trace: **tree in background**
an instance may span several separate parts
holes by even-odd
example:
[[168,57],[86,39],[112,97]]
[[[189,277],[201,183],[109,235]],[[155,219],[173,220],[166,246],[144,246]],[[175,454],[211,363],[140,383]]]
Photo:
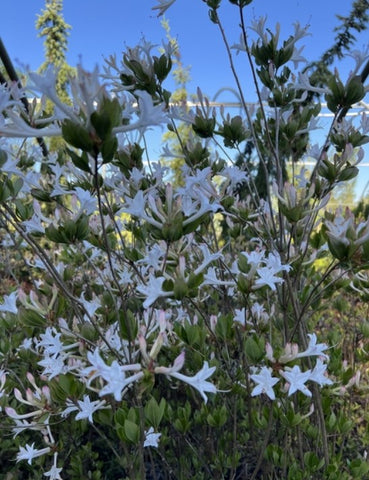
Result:
[[319,61],[309,65],[314,67],[315,71],[311,80],[313,82],[315,79],[316,84],[326,83],[328,78],[332,77],[332,73],[329,71],[328,67],[333,64],[336,59],[341,60],[354,44],[356,40],[355,32],[360,33],[368,28],[369,14],[368,16],[369,4],[368,0],[353,0],[352,7],[348,17],[336,15],[341,23],[335,30],[337,32],[334,45],[323,53]]
[[[165,159],[164,163],[169,164],[172,171],[174,185],[182,184],[182,166],[186,163],[182,153],[187,152],[190,157],[188,141],[194,136],[192,128],[187,124],[183,123],[165,133],[162,141],[167,142],[173,155],[169,160]],[[184,66],[182,62],[179,44],[177,40],[171,34],[169,22],[165,17],[161,22],[166,34],[166,36],[173,50],[172,61],[174,66],[172,73],[177,88],[171,95],[171,102],[186,105],[189,99],[189,95],[186,86],[190,79],[190,66]]]
[[44,37],[45,55],[46,59],[39,69],[40,72],[44,72],[51,64],[58,70],[56,87],[58,95],[63,102],[70,103],[70,101],[67,89],[70,76],[74,76],[76,70],[66,62],[66,53],[68,45],[68,39],[69,31],[72,27],[65,22],[62,12],[63,8],[63,0],[46,0],[45,8],[38,17],[36,23],[36,28],[39,32],[39,37]]

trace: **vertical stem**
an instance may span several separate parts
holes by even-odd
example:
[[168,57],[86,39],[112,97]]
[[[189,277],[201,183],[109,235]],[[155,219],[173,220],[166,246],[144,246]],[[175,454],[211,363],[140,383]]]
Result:
[[[116,275],[114,267],[112,261],[112,254],[109,242],[107,235],[104,217],[103,210],[102,200],[101,195],[98,174],[98,158],[96,153],[94,160],[95,162],[94,180],[98,203],[98,207],[102,230],[103,237],[107,254],[108,263],[113,280],[118,289],[122,303],[122,307],[124,311],[126,308],[126,304],[123,292],[119,281]],[[126,325],[128,335],[130,340],[128,351],[129,357],[128,361],[132,364],[132,350],[131,346],[132,338],[132,334],[130,326],[128,321]],[[116,309],[117,313],[118,315],[118,309]]]
[[259,455],[255,468],[251,477],[250,476],[250,480],[255,480],[260,469],[263,459],[266,447],[267,447],[269,440],[272,428],[273,422],[273,407],[271,403],[270,405],[269,416],[267,428],[265,434],[262,445],[261,446]]

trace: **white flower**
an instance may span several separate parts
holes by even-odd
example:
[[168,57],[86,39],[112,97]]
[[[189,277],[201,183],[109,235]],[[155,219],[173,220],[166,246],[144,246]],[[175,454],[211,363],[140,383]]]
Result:
[[264,260],[265,256],[265,254],[264,250],[255,250],[250,253],[246,252],[241,252],[241,254],[245,256],[249,264],[254,267],[258,267],[260,263]]
[[235,166],[226,166],[219,174],[221,175],[229,180],[229,186],[232,190],[233,189],[238,185],[242,184],[244,182],[248,179],[248,176],[246,172],[242,171],[239,167]]
[[198,390],[206,403],[208,399],[205,392],[216,393],[217,391],[216,387],[211,383],[205,380],[208,378],[214,373],[216,367],[209,367],[207,362],[205,360],[203,367],[197,374],[192,377],[187,376],[175,371],[169,373],[169,375],[174,377],[190,385],[194,388]]
[[164,277],[155,277],[154,275],[150,274],[148,283],[145,285],[141,285],[137,286],[137,291],[145,296],[146,300],[144,301],[143,306],[145,309],[149,308],[158,298],[164,296],[168,296],[172,294],[172,292],[166,292],[162,290],[162,286],[165,279]]
[[263,306],[257,302],[256,302],[252,305],[251,310],[251,312],[254,317],[256,317],[257,321],[261,321],[265,322],[268,320],[269,316],[267,312],[265,310],[264,306]]
[[62,468],[57,468],[57,462],[58,452],[54,453],[54,460],[53,465],[50,470],[44,473],[43,475],[50,478],[50,480],[62,480],[62,476],[61,478],[60,473],[62,470]]
[[232,321],[240,323],[244,327],[247,322],[247,316],[245,307],[244,306],[241,310],[239,309],[235,309],[235,314]]
[[66,402],[67,407],[60,413],[61,417],[64,418],[68,416],[74,411],[78,411],[78,407],[69,399],[67,399]]
[[216,271],[215,267],[209,267],[206,274],[204,275],[204,279],[202,285],[211,285],[215,286],[216,285],[232,286],[236,285],[234,281],[225,281],[218,279],[216,275]]
[[211,254],[207,245],[205,244],[200,244],[199,247],[203,255],[203,261],[201,264],[194,272],[195,275],[199,274],[202,271],[211,263],[216,260],[224,258],[221,252],[216,252],[218,253]]
[[[54,67],[50,66],[45,73],[40,75],[34,72],[30,72],[29,75],[30,80],[32,81],[34,86],[30,88],[40,92],[52,101],[57,108],[59,120],[63,120],[65,118],[69,118],[76,123],[80,123],[79,118],[75,114],[73,110],[70,106],[63,103],[59,98],[56,91],[56,85],[57,73]],[[83,80],[80,78],[81,82]]]
[[64,346],[60,339],[62,333],[58,333],[54,327],[48,327],[45,331],[45,333],[40,335],[41,340],[36,343],[36,348],[44,347],[44,353],[51,356],[55,357],[59,355],[64,350]]
[[[154,105],[152,97],[146,91],[136,90],[135,95],[140,98],[138,100],[139,120],[129,126],[130,130],[137,129],[143,129],[149,126],[160,125],[168,122],[168,117],[164,110],[165,106],[162,104]],[[115,133],[122,131],[122,127],[117,127],[112,131]]]
[[238,54],[239,52],[246,51],[246,46],[243,35],[241,33],[239,43],[236,43],[231,46],[231,48],[237,50],[236,54],[237,53]]
[[50,452],[51,451],[50,447],[47,447],[43,449],[35,449],[34,447],[34,443],[31,444],[33,445],[26,444],[26,446],[24,447],[20,447],[19,451],[16,458],[17,458],[17,462],[21,461],[22,460],[27,460],[28,465],[31,465],[33,459],[43,455]]
[[138,264],[144,264],[143,272],[144,274],[151,268],[156,271],[156,270],[160,270],[161,261],[164,256],[166,252],[164,248],[158,244],[154,244],[152,248],[146,248],[146,256],[136,262]]
[[174,0],[158,0],[159,4],[153,7],[152,6],[152,10],[159,10],[158,17],[164,14],[167,9],[176,1]]
[[327,349],[329,349],[327,345],[323,343],[317,344],[317,337],[315,333],[311,334],[307,334],[310,339],[307,349],[303,352],[297,354],[296,358],[298,358],[310,356],[319,356],[323,357],[328,360],[329,356],[322,352]]
[[[99,396],[110,394],[113,394],[116,401],[121,401],[123,392],[128,385],[140,379],[144,375],[141,369],[141,364],[120,365],[115,359],[110,367],[104,362],[100,356],[98,348],[93,352],[95,353],[88,352],[87,356],[92,366],[84,368],[81,372],[81,376],[88,377],[88,387],[94,378],[101,377],[108,383],[99,391]],[[137,371],[139,372],[127,378],[124,371]]]
[[91,195],[91,193],[87,190],[83,189],[80,187],[76,187],[74,192],[80,204],[80,209],[77,215],[83,212],[89,215],[95,212],[97,208],[97,199],[96,197]]
[[30,350],[32,349],[33,339],[31,338],[27,338],[23,340],[23,341],[19,346],[17,350]]
[[265,260],[266,266],[275,271],[274,272],[274,273],[278,273],[282,271],[286,271],[288,272],[291,268],[289,264],[282,265],[281,260],[279,255],[276,251],[275,253],[269,253],[267,259]]
[[39,365],[45,368],[41,374],[47,376],[49,380],[61,374],[66,373],[68,369],[64,363],[65,355],[60,355],[56,357],[45,354],[44,359],[38,362],[38,366]]
[[283,279],[275,276],[275,271],[273,268],[267,267],[261,267],[257,269],[257,273],[260,277],[256,279],[255,283],[255,287],[258,288],[265,286],[269,286],[274,292],[276,289],[276,284],[279,283],[283,283]]
[[333,383],[334,382],[325,375],[326,373],[327,365],[323,363],[320,359],[317,359],[317,362],[315,366],[310,375],[309,380],[313,381],[317,383],[321,386],[326,385],[332,385]]
[[18,311],[16,304],[18,293],[15,291],[10,294],[3,297],[4,300],[2,304],[0,304],[0,312],[7,312],[16,314]]
[[296,365],[292,368],[286,367],[286,371],[280,371],[281,375],[286,379],[289,384],[288,391],[289,396],[299,390],[305,395],[311,397],[312,394],[305,384],[310,379],[312,371],[310,370],[303,372],[301,371],[299,366]]
[[149,427],[151,428],[147,431],[145,431],[145,434],[144,447],[153,447],[157,448],[161,434],[162,433],[154,433],[154,431],[153,427]]
[[120,210],[123,212],[128,213],[133,216],[147,221],[156,227],[162,229],[162,224],[152,218],[146,213],[145,208],[146,198],[145,198],[142,190],[139,190],[136,194],[134,198],[126,198],[126,205]]
[[275,394],[273,390],[273,386],[278,383],[279,379],[271,376],[272,369],[264,366],[260,370],[259,374],[254,374],[249,377],[257,384],[254,388],[251,394],[253,396],[259,395],[263,393],[267,395],[271,400],[275,400]]
[[20,419],[13,418],[13,420],[15,424],[11,429],[14,434],[13,437],[14,438],[19,434],[27,430],[42,430],[43,426],[34,422],[31,423],[24,419],[20,420]]
[[96,378],[100,376],[104,376],[108,374],[109,368],[101,357],[99,353],[99,349],[97,347],[93,353],[89,352],[87,354],[87,358],[91,365],[91,366],[85,368],[80,372],[81,376],[87,378],[87,385],[89,386],[92,381]]
[[295,89],[300,89],[315,92],[321,94],[329,94],[331,93],[329,89],[325,88],[315,87],[311,85],[309,76],[307,72],[303,73],[299,72],[298,77],[298,82],[299,83],[295,84]]
[[78,400],[79,413],[75,416],[76,420],[86,419],[86,418],[92,423],[93,423],[93,419],[92,417],[93,413],[94,413],[104,407],[105,403],[106,403],[105,400],[99,401],[100,400],[92,401],[91,401],[88,395],[84,395],[83,400]]
[[[188,211],[188,204],[185,212],[185,203],[183,202],[182,208],[183,212],[186,216],[189,215],[191,216],[183,221],[183,225],[185,226],[195,221],[201,217],[206,213],[213,212],[217,212],[223,209],[221,205],[217,202],[210,203],[208,196],[203,194],[200,190],[195,194],[196,200],[191,206],[192,212]],[[200,206],[198,210],[196,210],[198,206],[199,200],[200,198]]]
[[41,207],[40,203],[34,199],[33,204],[33,208],[34,212],[30,220],[27,220],[21,223],[25,228],[27,233],[33,232],[37,232],[44,233],[45,229],[41,222],[46,222],[44,223],[51,224],[51,220],[46,217],[42,214]]
[[88,419],[93,424],[93,419],[92,415],[97,411],[103,408],[109,408],[105,406],[106,400],[101,400],[91,401],[89,395],[84,395],[83,400],[78,400],[78,406],[68,398],[66,402],[67,407],[61,414],[62,418],[69,416],[69,414],[75,411],[79,411],[78,412],[75,418],[77,420]]
[[99,299],[97,297],[91,298],[93,299],[89,301],[85,299],[85,295],[83,291],[80,297],[80,300],[83,305],[83,306],[87,313],[84,317],[86,321],[87,321],[95,315],[96,310],[97,310],[101,307],[101,303]]
[[140,379],[144,375],[143,372],[139,372],[127,378],[122,366],[119,365],[117,361],[113,361],[112,365],[108,369],[105,373],[103,377],[107,384],[100,390],[99,395],[100,397],[109,394],[113,394],[116,401],[121,401],[122,399],[123,393],[127,386],[135,381]]

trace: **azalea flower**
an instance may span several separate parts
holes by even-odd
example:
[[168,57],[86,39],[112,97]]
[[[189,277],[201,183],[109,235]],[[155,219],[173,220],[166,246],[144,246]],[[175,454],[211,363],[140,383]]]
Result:
[[77,411],[76,420],[88,419],[92,424],[93,422],[92,416],[94,412],[102,408],[109,408],[104,406],[106,402],[105,400],[99,401],[100,400],[91,401],[89,395],[84,395],[83,400],[78,400],[78,405],[69,399],[66,400],[67,407],[61,412],[61,416],[64,418],[70,415],[71,412]]
[[3,300],[4,300],[2,304],[0,304],[0,312],[7,312],[16,314],[18,312],[18,308],[16,304],[18,293],[15,291],[8,295],[4,295]]
[[235,314],[232,321],[240,323],[244,327],[247,322],[247,316],[245,307],[241,308],[243,309],[235,309]]
[[216,271],[215,267],[209,267],[206,274],[204,275],[204,279],[202,283],[202,285],[211,285],[215,286],[217,285],[222,286],[220,285],[227,286],[232,286],[236,285],[234,281],[225,281],[218,279],[216,275]]
[[279,362],[282,363],[287,363],[297,358],[298,352],[298,345],[295,343],[291,343],[289,342],[285,345],[284,354],[279,357]]
[[263,393],[267,395],[271,400],[275,400],[275,394],[273,390],[273,386],[278,383],[279,379],[271,375],[272,369],[265,366],[261,368],[260,373],[251,375],[250,378],[257,384],[252,391],[251,394],[253,396],[259,395]]
[[275,276],[275,272],[276,273],[274,269],[269,267],[261,267],[257,269],[257,273],[260,277],[256,279],[255,284],[255,288],[260,288],[264,286],[270,286],[268,287],[272,289],[270,290],[276,291],[276,284],[285,282],[282,278],[278,277]]
[[[130,129],[140,129],[155,125],[160,125],[164,123],[168,122],[168,117],[164,110],[165,106],[162,104],[154,105],[153,100],[150,94],[145,91],[138,90],[134,92],[138,99],[139,119],[137,122],[130,125]],[[119,131],[120,127],[117,127],[116,131]]]
[[144,264],[144,268],[142,270],[144,275],[148,270],[152,269],[155,271],[160,270],[161,262],[165,254],[165,250],[162,246],[158,244],[154,244],[151,249],[147,248],[146,252],[146,256],[136,262],[138,264]]
[[84,319],[87,321],[94,316],[96,311],[101,307],[101,303],[99,299],[97,297],[91,298],[93,299],[89,301],[85,299],[84,291],[79,298],[84,308],[87,313],[88,314],[84,315]]
[[143,446],[146,447],[153,447],[157,448],[159,443],[159,438],[160,440],[161,433],[155,433],[153,427],[149,427],[151,428],[147,431],[145,431],[145,438]]
[[160,229],[162,228],[162,224],[149,216],[145,211],[145,207],[146,199],[142,190],[139,190],[136,194],[134,198],[128,198],[127,196],[125,203],[127,204],[120,210],[123,212],[128,213],[133,216],[146,221],[156,227]]
[[265,253],[264,250],[255,250],[249,253],[244,251],[240,253],[245,256],[249,264],[253,267],[258,267],[265,257]]
[[87,352],[87,358],[91,365],[91,366],[85,368],[80,372],[81,376],[87,378],[87,385],[89,386],[92,381],[96,378],[108,374],[109,368],[108,366],[101,357],[97,347],[94,352]]
[[41,374],[47,376],[48,380],[50,380],[55,377],[68,371],[67,367],[64,363],[65,355],[60,355],[56,357],[50,356],[46,354],[43,360],[39,361],[37,364],[45,368]]
[[127,386],[143,377],[144,373],[141,371],[127,378],[122,366],[119,365],[117,361],[113,361],[112,365],[108,369],[103,378],[108,382],[99,392],[99,397],[110,394],[113,394],[116,401],[121,401],[122,399],[123,393]]
[[[120,365],[115,359],[109,367],[100,356],[98,348],[93,352],[95,353],[88,352],[87,356],[92,366],[84,368],[81,372],[81,375],[88,378],[88,386],[91,384],[92,380],[98,377],[102,377],[107,383],[99,392],[99,396],[110,394],[113,394],[116,401],[121,401],[122,399],[123,392],[128,385],[142,378],[144,374],[141,370],[141,365],[139,364]],[[129,377],[126,377],[125,371],[137,371],[139,372]]]
[[223,256],[221,252],[216,252],[218,253],[211,254],[207,245],[205,244],[200,244],[199,247],[203,255],[203,261],[200,265],[194,272],[195,275],[199,274],[202,271],[211,263],[219,259],[223,259]]
[[37,348],[44,347],[44,353],[51,356],[56,357],[63,352],[65,348],[63,344],[60,339],[61,333],[56,331],[55,327],[48,327],[43,334],[39,335],[41,340],[36,343]]
[[27,460],[28,465],[31,465],[33,459],[43,455],[50,452],[51,451],[50,447],[48,447],[41,449],[35,449],[34,447],[34,443],[31,444],[33,445],[26,444],[26,446],[24,447],[20,447],[19,451],[17,455],[16,460],[18,462],[22,460]]
[[274,271],[274,273],[278,273],[282,271],[287,271],[287,272],[291,269],[291,265],[283,265],[280,258],[279,254],[276,252],[274,253],[269,253],[265,261],[267,267]]
[[173,292],[166,292],[162,290],[162,286],[165,280],[165,277],[156,277],[152,274],[150,274],[148,283],[145,285],[137,285],[137,291],[145,296],[146,300],[144,301],[143,306],[146,309],[150,307],[158,298],[163,296],[166,297],[172,295]]
[[234,188],[238,185],[242,184],[243,182],[247,181],[248,177],[248,174],[244,171],[239,168],[239,167],[232,165],[234,166],[226,166],[219,174],[228,179],[228,183],[229,183],[228,187],[229,191],[234,191]]
[[323,352],[328,349],[327,345],[323,343],[317,344],[317,337],[315,333],[311,334],[307,334],[310,339],[308,346],[306,350],[296,355],[296,358],[306,357],[309,356],[320,356],[325,358],[326,359],[330,358],[324,353]]
[[[89,395],[84,395],[82,400],[78,400],[78,408],[76,407],[77,410],[79,410],[75,418],[77,420],[88,419],[92,424],[93,422],[92,414],[104,407],[105,403],[105,400],[99,401],[100,400],[91,401]],[[71,407],[69,407],[69,412],[71,411]]]
[[84,189],[80,187],[76,187],[74,191],[74,193],[80,205],[79,210],[79,211],[76,216],[77,216],[81,213],[85,213],[89,215],[95,212],[97,208],[97,198],[90,193],[89,191]]
[[46,472],[43,474],[45,477],[49,477],[50,480],[62,480],[62,476],[61,478],[60,473],[62,470],[62,468],[58,468],[57,465],[57,453],[55,453],[54,456],[54,462],[50,470]]
[[198,390],[203,398],[206,404],[208,399],[205,392],[216,393],[217,391],[216,387],[211,383],[205,380],[213,374],[217,367],[209,367],[207,362],[205,360],[203,367],[197,374],[192,377],[187,376],[175,371],[168,374],[190,385],[194,388]]
[[254,318],[256,318],[257,321],[261,321],[265,322],[268,320],[269,316],[267,312],[265,310],[264,306],[263,306],[257,302],[256,302],[252,305],[251,310],[251,312]]
[[286,370],[280,372],[282,376],[286,379],[289,385],[288,388],[288,394],[289,396],[299,390],[306,396],[310,397],[313,395],[304,383],[311,379],[311,369],[304,372],[301,371],[299,366],[297,364],[292,368],[286,367]]
[[324,364],[321,359],[317,359],[316,365],[315,366],[310,375],[309,380],[313,381],[317,383],[321,386],[328,385],[332,385],[333,381],[326,376],[326,374],[327,364]]
[[152,6],[152,10],[159,10],[158,17],[163,15],[166,11],[175,1],[176,0],[158,0],[159,2],[159,4],[153,7]]

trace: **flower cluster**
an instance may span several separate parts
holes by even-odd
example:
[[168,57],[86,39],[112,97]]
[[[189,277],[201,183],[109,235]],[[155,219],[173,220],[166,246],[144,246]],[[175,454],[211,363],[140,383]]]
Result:
[[[322,358],[326,360],[329,358],[324,352],[328,347],[324,344],[317,344],[316,334],[309,334],[310,339],[309,344],[306,350],[299,353],[297,344],[287,344],[284,353],[279,358],[277,362],[273,356],[273,350],[269,344],[267,346],[267,359],[271,362],[272,367],[263,366],[258,373],[254,373],[249,377],[257,384],[250,395],[255,396],[264,393],[272,400],[276,399],[273,388],[280,380],[280,378],[272,376],[272,372],[278,368],[278,374],[286,380],[285,388],[289,396],[298,391],[302,392],[306,396],[311,397],[312,393],[305,384],[309,381],[313,381],[321,386],[333,384],[332,380],[328,378],[326,371],[328,366],[322,362]],[[285,366],[286,363],[294,362],[299,358],[316,356],[318,357],[315,368],[302,371],[300,366],[296,364],[293,367]]]

